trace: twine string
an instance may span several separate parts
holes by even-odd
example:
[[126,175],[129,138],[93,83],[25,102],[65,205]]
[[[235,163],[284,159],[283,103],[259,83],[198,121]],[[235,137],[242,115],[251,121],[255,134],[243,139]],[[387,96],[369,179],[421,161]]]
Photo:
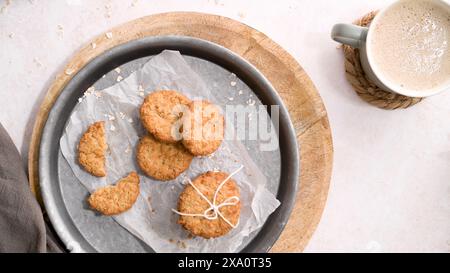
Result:
[[225,179],[220,183],[216,190],[214,194],[213,201],[211,202],[193,183],[189,178],[188,181],[191,186],[192,186],[199,195],[201,197],[208,203],[209,207],[202,213],[186,213],[182,212],[172,209],[173,212],[179,215],[185,216],[198,217],[203,217],[209,220],[214,220],[219,217],[223,219],[227,224],[234,228],[239,224],[239,222],[235,225],[230,222],[220,211],[220,208],[227,206],[233,206],[238,204],[240,200],[238,196],[233,196],[229,197],[219,204],[216,204],[218,195],[221,189],[228,180],[233,176],[243,169],[243,164],[238,169],[233,172]]

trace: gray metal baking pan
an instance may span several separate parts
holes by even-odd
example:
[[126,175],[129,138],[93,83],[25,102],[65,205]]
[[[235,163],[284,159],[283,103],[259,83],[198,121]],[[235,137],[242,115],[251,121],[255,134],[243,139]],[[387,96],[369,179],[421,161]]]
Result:
[[240,252],[267,252],[277,240],[288,220],[293,208],[299,181],[299,155],[295,132],[284,104],[274,88],[261,72],[244,59],[226,48],[211,42],[191,37],[179,36],[157,36],[138,39],[113,48],[92,60],[73,77],[60,94],[50,112],[43,131],[39,156],[39,176],[42,195],[49,218],[57,233],[69,251],[94,252],[154,252],[151,248],[129,233],[111,218],[97,216],[89,211],[84,200],[89,193],[76,179],[60,151],[59,142],[68,119],[78,100],[89,87],[93,85],[99,90],[115,83],[115,78],[111,74],[114,69],[120,66],[130,73],[151,57],[167,49],[178,51],[188,59],[199,59],[204,62],[198,69],[198,74],[212,72],[225,77],[231,73],[250,90],[263,105],[279,105],[279,128],[278,132],[279,146],[279,155],[272,157],[279,161],[278,177],[270,177],[273,190],[281,204],[260,229],[244,243]]

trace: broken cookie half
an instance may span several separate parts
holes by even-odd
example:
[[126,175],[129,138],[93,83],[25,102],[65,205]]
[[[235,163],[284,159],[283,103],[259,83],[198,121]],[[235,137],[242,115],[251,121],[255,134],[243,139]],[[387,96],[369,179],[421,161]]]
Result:
[[105,154],[108,147],[106,142],[105,127],[105,122],[103,121],[92,123],[86,131],[81,138],[78,147],[78,154],[79,152],[78,160],[81,166],[88,172],[93,175],[98,177],[102,177],[106,176],[106,158]]
[[138,174],[135,172],[131,172],[128,176],[118,181],[116,185],[111,185],[98,189],[93,193],[92,193],[88,199],[88,203],[91,208],[99,212],[104,215],[114,215],[119,214],[128,210],[134,205],[140,192],[140,188],[139,186],[140,180]]

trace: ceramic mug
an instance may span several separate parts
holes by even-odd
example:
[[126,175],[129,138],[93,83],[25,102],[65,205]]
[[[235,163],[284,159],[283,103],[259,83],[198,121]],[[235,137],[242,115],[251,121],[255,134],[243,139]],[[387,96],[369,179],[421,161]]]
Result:
[[[331,35],[332,39],[340,43],[359,49],[362,68],[368,77],[379,87],[390,92],[411,97],[424,97],[431,96],[446,90],[450,90],[450,81],[443,85],[426,91],[408,90],[389,83],[379,70],[374,65],[374,59],[371,44],[369,41],[373,41],[372,36],[376,25],[383,20],[384,14],[400,1],[398,1],[380,11],[379,11],[370,24],[369,27],[362,27],[350,24],[338,24],[334,25]],[[430,0],[437,6],[450,14],[450,5],[442,0]]]

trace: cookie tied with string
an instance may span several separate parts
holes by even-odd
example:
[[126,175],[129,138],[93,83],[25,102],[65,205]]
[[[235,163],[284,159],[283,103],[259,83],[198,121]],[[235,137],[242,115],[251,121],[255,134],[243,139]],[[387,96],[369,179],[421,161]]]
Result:
[[199,176],[187,185],[179,197],[178,206],[178,211],[173,211],[180,215],[178,222],[180,224],[193,235],[202,237],[208,239],[222,236],[238,225],[241,205],[239,200],[240,194],[238,186],[231,176],[224,172],[213,172],[209,171]]

